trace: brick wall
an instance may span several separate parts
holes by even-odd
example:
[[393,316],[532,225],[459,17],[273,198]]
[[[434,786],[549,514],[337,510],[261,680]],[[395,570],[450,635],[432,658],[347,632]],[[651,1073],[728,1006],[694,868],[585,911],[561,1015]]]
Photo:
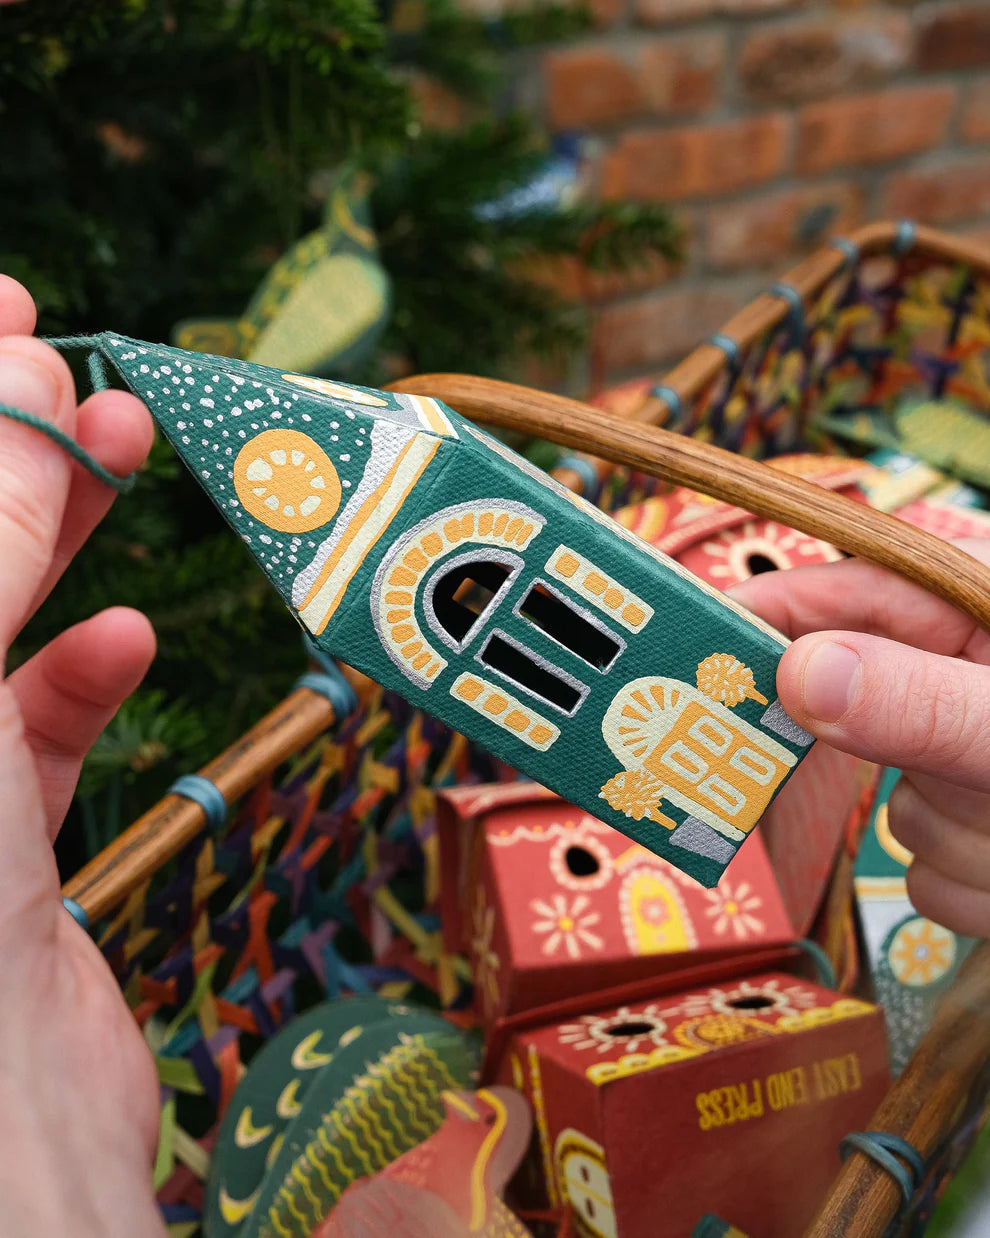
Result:
[[[974,235],[990,246],[990,0],[936,0],[928,3],[803,0],[593,0],[597,29],[578,42],[547,51],[528,74],[522,89],[553,131],[580,130],[598,136],[597,179],[600,194],[671,203],[690,230],[689,255],[682,271],[655,269],[624,281],[598,281],[593,287],[596,355],[609,380],[659,368],[684,353],[803,253],[869,219],[906,217]],[[574,296],[588,289],[572,268],[555,275]]]

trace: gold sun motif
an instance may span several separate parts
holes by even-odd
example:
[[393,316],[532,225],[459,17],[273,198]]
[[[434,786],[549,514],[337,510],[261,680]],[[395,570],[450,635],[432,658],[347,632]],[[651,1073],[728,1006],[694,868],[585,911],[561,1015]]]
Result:
[[298,534],[310,532],[327,523],[337,511],[341,497],[341,485],[335,468],[326,452],[308,435],[291,429],[272,429],[259,434],[243,446],[234,463],[233,477],[236,494],[243,508],[260,523],[279,532]]
[[696,681],[698,689],[711,699],[730,707],[735,706],[748,697],[764,705],[768,704],[767,698],[757,691],[753,671],[738,659],[729,654],[715,653],[698,664]]
[[903,925],[895,934],[888,951],[888,960],[894,976],[900,983],[913,987],[924,987],[942,978],[951,968],[955,960],[956,942],[954,935],[948,930],[922,917],[916,917]]

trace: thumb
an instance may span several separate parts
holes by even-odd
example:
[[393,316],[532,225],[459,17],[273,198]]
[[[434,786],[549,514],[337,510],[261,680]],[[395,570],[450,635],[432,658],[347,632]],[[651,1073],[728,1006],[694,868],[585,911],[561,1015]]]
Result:
[[990,668],[954,658],[928,653],[882,638],[850,632],[825,632],[803,637],[790,646],[779,665],[777,683],[781,705],[796,722],[828,744],[877,763],[925,773],[977,790],[990,790]]

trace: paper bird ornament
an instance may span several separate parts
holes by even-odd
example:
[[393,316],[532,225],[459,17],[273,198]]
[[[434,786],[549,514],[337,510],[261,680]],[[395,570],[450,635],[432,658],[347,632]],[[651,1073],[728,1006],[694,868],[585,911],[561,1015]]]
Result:
[[[407,1005],[391,1004],[378,997],[348,997],[321,1004],[293,1020],[265,1044],[252,1060],[250,1068],[238,1087],[221,1123],[213,1156],[204,1209],[204,1229],[209,1238],[234,1238],[255,1203],[259,1188],[275,1154],[280,1150],[287,1130],[322,1071],[341,1050],[354,1043],[372,1027],[389,1022],[396,1038],[404,1029],[403,1021],[414,1012]],[[447,1031],[447,1025],[437,1016],[436,1030]]]
[[478,1065],[474,1042],[439,1015],[363,999],[344,999],[321,1006],[292,1022],[257,1055],[238,1089],[218,1135],[207,1195],[205,1231],[209,1238],[307,1238],[324,1221],[349,1186],[363,1176],[374,1175],[441,1128],[448,1109],[444,1095],[471,1087]]
[[313,1238],[531,1238],[529,1230],[499,1197],[526,1152],[531,1132],[531,1119],[525,1098],[509,1087],[495,1087],[474,1092],[447,1092],[443,1097],[447,1117],[435,1134],[372,1177],[363,1178],[349,1187]]
[[768,626],[433,398],[370,390],[228,359],[211,358],[106,334],[95,338],[99,350],[148,408],[319,648],[359,669],[711,887],[812,743],[776,700],[775,672],[787,641]]
[[377,243],[368,208],[369,177],[347,167],[337,174],[327,195],[325,219],[321,227],[301,239],[273,265],[239,320],[187,320],[177,325],[174,336],[179,347],[313,373],[352,374],[369,355],[386,322],[390,303],[390,280],[377,255]]

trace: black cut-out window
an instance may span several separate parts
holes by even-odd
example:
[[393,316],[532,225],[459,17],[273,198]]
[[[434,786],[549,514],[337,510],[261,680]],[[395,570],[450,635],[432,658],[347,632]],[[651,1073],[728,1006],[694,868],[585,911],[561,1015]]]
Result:
[[432,592],[432,609],[437,622],[455,642],[462,643],[489,609],[494,598],[514,569],[497,561],[479,560],[456,565],[437,579]]
[[587,663],[599,670],[607,670],[621,651],[623,645],[609,633],[587,619],[558,595],[541,584],[535,584],[520,604],[519,612],[522,617]]
[[527,689],[534,695],[569,714],[575,711],[583,699],[583,694],[575,685],[527,653],[496,634],[491,637],[481,652],[480,659],[483,664],[499,672],[507,678]]

